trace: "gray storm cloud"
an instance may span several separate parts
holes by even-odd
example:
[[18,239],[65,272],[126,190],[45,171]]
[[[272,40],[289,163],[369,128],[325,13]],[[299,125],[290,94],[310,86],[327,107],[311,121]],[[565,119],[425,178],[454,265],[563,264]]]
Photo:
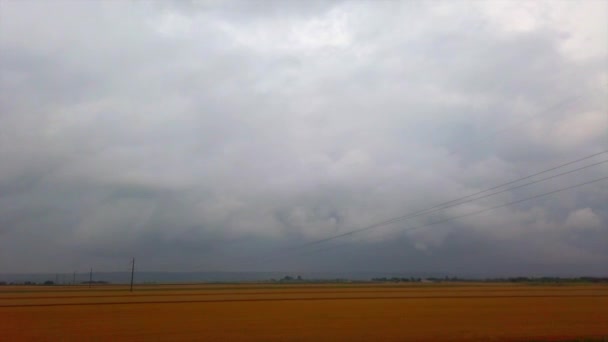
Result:
[[[476,192],[495,185],[608,149],[608,2],[602,1],[474,2],[374,2],[356,1],[266,2],[114,2],[0,1],[0,271],[70,271],[95,265],[97,269],[118,270],[135,254],[145,270],[162,270],[445,271],[482,274],[606,274],[608,259],[608,182],[599,183],[411,232],[409,227],[461,215],[608,175],[606,164],[439,212],[337,239],[296,253],[284,253],[286,248],[340,234]],[[587,162],[608,159],[607,153]]]

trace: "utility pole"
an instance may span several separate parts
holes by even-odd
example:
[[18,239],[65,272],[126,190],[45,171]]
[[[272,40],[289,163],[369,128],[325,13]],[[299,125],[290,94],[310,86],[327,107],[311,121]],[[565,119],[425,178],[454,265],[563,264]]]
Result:
[[73,274],[72,285],[75,285],[76,283],[76,273],[74,270]]
[[132,260],[131,275],[130,288],[130,292],[134,291],[133,290],[134,272],[135,264],[135,260],[134,256]]
[[90,288],[92,284],[93,274],[93,270],[91,267],[90,272],[89,284],[89,288]]

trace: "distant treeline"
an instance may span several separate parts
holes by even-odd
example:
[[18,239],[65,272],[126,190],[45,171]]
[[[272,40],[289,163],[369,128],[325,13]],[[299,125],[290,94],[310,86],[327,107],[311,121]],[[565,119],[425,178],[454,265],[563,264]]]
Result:
[[[380,277],[382,278],[372,278],[373,283],[374,282],[421,282],[424,280],[421,278],[417,278],[413,277],[407,278],[393,277],[389,278],[385,277]],[[432,279],[428,279],[429,282]]]
[[565,278],[559,277],[514,277],[510,278],[506,278],[490,279],[486,281],[503,282],[512,282],[516,283],[521,282],[547,283],[563,283],[561,282],[570,283],[576,282],[581,283],[608,283],[608,277],[569,277]]
[[[25,285],[29,286],[34,285],[42,285],[47,286],[56,285],[53,281],[49,280],[42,282],[27,281],[19,282],[8,282],[0,281],[0,286],[13,285]],[[101,280],[99,281],[93,281],[89,282],[89,281],[80,282],[79,284],[84,284],[88,285],[89,283],[92,284],[109,284],[109,282]],[[68,285],[74,283],[64,283],[63,285]],[[56,284],[58,285],[62,285],[61,284]]]
[[505,283],[503,282],[522,283],[608,283],[608,277],[574,277],[570,278],[554,277],[521,277],[499,278],[473,279],[453,277],[448,277],[440,278],[436,277],[424,278],[425,279],[412,277],[407,278],[393,277],[389,278],[385,277],[379,278],[372,278],[371,281],[376,282],[498,282]]
[[[466,282],[477,283],[481,282],[492,283],[503,283],[507,282],[514,283],[531,283],[546,284],[551,283],[555,284],[564,283],[608,283],[608,277],[518,277],[477,279],[453,277],[428,277],[424,278],[418,277],[378,277],[371,279],[371,282],[415,283],[430,282],[436,283],[449,282]],[[367,282],[359,280],[358,281],[341,278],[331,279],[305,279],[300,276],[285,276],[278,279],[270,279],[270,283],[338,283]],[[72,283],[56,283],[50,280],[41,282],[27,281],[12,282],[0,281],[0,286],[13,285],[11,286],[22,285],[28,286],[37,285],[45,286],[62,285],[75,285]],[[76,283],[82,285],[98,285],[111,284],[107,281],[100,280],[98,281],[85,281]]]
[[279,279],[270,279],[270,282],[287,283],[337,283],[352,282],[352,280],[339,278],[333,279],[305,279],[301,276],[299,275],[295,277],[289,276],[285,276]]

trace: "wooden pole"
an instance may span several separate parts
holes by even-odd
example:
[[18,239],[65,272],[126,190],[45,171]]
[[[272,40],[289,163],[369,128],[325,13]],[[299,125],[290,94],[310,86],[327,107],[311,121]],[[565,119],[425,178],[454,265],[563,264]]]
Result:
[[134,273],[135,263],[135,259],[133,256],[132,263],[131,273],[130,288],[130,292],[134,291],[133,290]]

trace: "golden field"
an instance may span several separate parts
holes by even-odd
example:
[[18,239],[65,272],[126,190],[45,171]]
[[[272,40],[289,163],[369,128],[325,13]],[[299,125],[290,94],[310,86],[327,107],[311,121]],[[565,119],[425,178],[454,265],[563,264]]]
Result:
[[179,340],[232,341],[254,340],[301,341],[386,341],[423,340],[436,341],[477,340],[512,341],[608,339],[608,285],[557,285],[489,284],[417,284],[281,284],[197,285],[139,285],[132,294],[126,286],[11,286],[0,286],[0,341],[134,341]]

